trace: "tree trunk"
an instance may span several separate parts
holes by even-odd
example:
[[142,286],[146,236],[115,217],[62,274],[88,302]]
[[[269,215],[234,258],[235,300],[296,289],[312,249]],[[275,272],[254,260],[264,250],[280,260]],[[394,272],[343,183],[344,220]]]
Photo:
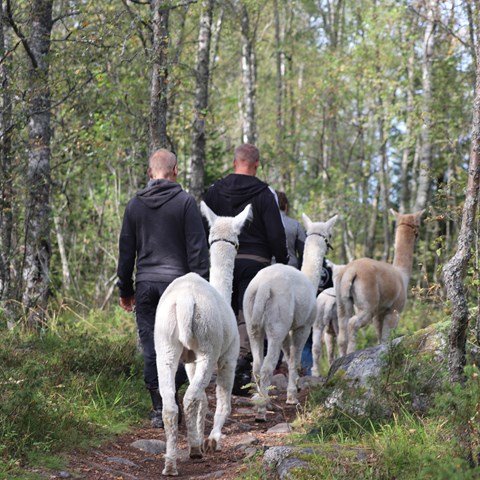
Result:
[[406,120],[405,145],[403,149],[402,156],[400,179],[401,188],[400,195],[400,201],[399,212],[403,214],[411,211],[410,204],[410,184],[409,180],[410,176],[412,160],[411,161],[412,151],[412,116],[414,112],[414,74],[415,60],[413,47],[408,59],[407,68],[407,77],[408,79],[406,105]]
[[[447,296],[451,303],[452,311],[452,321],[449,333],[448,346],[448,357],[449,375],[452,382],[462,383],[464,379],[464,368],[466,361],[466,343],[469,315],[466,292],[464,281],[471,256],[475,233],[475,223],[479,191],[480,172],[480,43],[477,39],[476,48],[476,77],[475,96],[473,108],[473,115],[472,136],[466,196],[463,209],[462,222],[458,238],[458,245],[455,254],[443,268],[444,279],[447,292]],[[480,2],[476,0],[477,10],[477,26],[480,27]]]
[[55,231],[62,269],[63,287],[63,292],[68,292],[71,286],[71,278],[69,265],[65,245],[64,237],[61,226],[59,217],[56,213],[53,216]]
[[170,40],[168,27],[169,15],[169,8],[165,8],[163,0],[151,0],[152,24],[152,54],[150,59],[151,63],[150,94],[149,135],[149,152],[151,153],[160,148],[168,148],[167,125],[168,97],[168,49]]
[[422,66],[423,106],[422,116],[423,120],[421,131],[421,149],[420,168],[418,174],[418,186],[414,210],[416,212],[426,208],[430,193],[431,179],[432,157],[431,125],[432,121],[432,97],[433,57],[435,42],[435,32],[438,4],[438,0],[429,0],[427,3],[427,22],[424,37]]
[[51,102],[49,86],[49,54],[51,38],[53,0],[34,0],[32,10],[32,17],[31,37],[29,43],[30,54],[29,85],[29,150],[27,171],[25,181],[28,193],[25,214],[25,246],[23,270],[23,305],[26,310],[28,327],[37,330],[45,326],[47,305],[49,294],[49,267],[51,254],[50,235],[51,226],[50,217],[50,193],[51,181],[50,176]]
[[285,74],[285,68],[284,53],[282,50],[282,46],[280,28],[280,14],[278,6],[278,1],[274,0],[275,37],[276,63],[276,151],[277,159],[280,159],[283,146],[284,132],[284,119],[283,112],[284,90],[284,83],[283,78]]
[[197,55],[196,86],[194,108],[194,119],[192,129],[192,152],[191,165],[190,192],[195,198],[198,204],[202,198],[204,190],[204,172],[206,152],[205,123],[205,118],[207,114],[208,105],[209,85],[210,72],[209,68],[210,60],[210,52],[211,32],[214,0],[203,0],[202,5],[202,11],[200,17],[200,24]]
[[241,57],[242,67],[242,80],[244,88],[242,115],[242,142],[255,144],[257,140],[255,103],[256,103],[256,63],[255,40],[255,34],[251,31],[248,11],[246,6],[242,2],[241,9],[241,21],[242,53]]
[[[0,298],[7,320],[7,328],[14,328],[14,302],[12,296],[11,273],[12,269],[13,253],[11,249],[12,245],[13,221],[12,202],[13,198],[12,155],[11,135],[12,131],[12,98],[10,90],[10,80],[11,64],[9,59],[5,56],[8,49],[8,45],[3,14],[0,19],[0,57],[3,61],[0,66],[0,82],[2,89],[0,111],[0,162],[1,166],[0,177],[0,290]],[[0,13],[3,13],[3,1],[0,0]]]

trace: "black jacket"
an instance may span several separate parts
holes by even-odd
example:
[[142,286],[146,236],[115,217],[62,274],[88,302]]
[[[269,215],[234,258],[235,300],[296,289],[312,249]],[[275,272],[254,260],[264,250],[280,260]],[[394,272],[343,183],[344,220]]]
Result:
[[207,191],[204,198],[205,202],[217,215],[226,216],[234,216],[241,212],[247,204],[252,203],[253,217],[251,222],[244,226],[239,237],[239,254],[251,254],[270,259],[273,255],[278,263],[288,264],[288,253],[286,243],[286,235],[279,208],[273,192],[266,183],[253,176],[238,174],[231,174],[212,185]]
[[178,183],[162,179],[150,181],[146,188],[137,192],[136,196],[129,201],[125,209],[119,241],[118,282],[121,297],[133,296],[133,273],[136,265],[135,283],[143,281],[171,282],[176,278],[190,272],[195,272],[207,279],[209,266],[208,246],[201,215],[193,197],[184,191]]

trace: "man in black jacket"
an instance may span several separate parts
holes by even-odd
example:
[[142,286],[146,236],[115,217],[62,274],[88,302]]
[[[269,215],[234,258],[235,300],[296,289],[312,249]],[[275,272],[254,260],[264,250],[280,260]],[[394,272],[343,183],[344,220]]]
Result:
[[[152,427],[163,428],[162,413],[162,402],[158,388],[158,379],[153,335],[156,310],[160,297],[173,280],[190,272],[195,272],[208,280],[209,258],[207,241],[201,215],[193,197],[184,191],[176,181],[178,170],[176,156],[167,150],[162,149],[153,153],[149,159],[147,172],[150,179],[145,189],[139,191],[128,203],[125,209],[119,243],[119,256],[117,273],[121,307],[132,312],[135,305],[137,326],[144,356],[144,379],[146,387],[150,393],[153,405],[152,420]],[[186,379],[184,367],[177,372],[176,384],[178,389]],[[132,280],[135,268],[135,288]]]
[[238,362],[233,393],[241,396],[248,393],[240,387],[250,382],[251,363],[251,355],[249,341],[242,309],[244,293],[249,283],[261,269],[271,264],[272,256],[279,263],[288,264],[288,256],[285,231],[275,194],[268,184],[255,177],[259,164],[259,150],[252,144],[243,144],[235,150],[233,166],[234,173],[228,175],[211,186],[207,191],[204,199],[206,203],[217,215],[226,216],[234,216],[241,212],[247,204],[252,203],[253,219],[242,230],[239,237],[239,247],[235,262],[233,283],[232,306],[237,317],[237,321],[240,337],[240,356]]

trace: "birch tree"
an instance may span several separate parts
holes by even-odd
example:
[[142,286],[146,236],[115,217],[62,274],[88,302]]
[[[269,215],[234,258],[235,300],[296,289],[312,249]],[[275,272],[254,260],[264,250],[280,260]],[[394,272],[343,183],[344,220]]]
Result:
[[4,12],[4,1],[0,0],[0,83],[2,87],[2,92],[0,100],[0,163],[1,167],[0,176],[0,289],[0,296],[7,319],[7,325],[12,328],[14,324],[12,316],[13,305],[10,300],[12,291],[11,274],[13,260],[12,247],[13,217],[12,209],[13,205],[12,164],[12,144],[11,139],[13,126],[12,121],[12,96],[10,90],[10,67],[9,50],[6,31],[7,27]]
[[167,148],[169,144],[167,136],[168,85],[168,49],[170,40],[169,33],[169,16],[170,10],[162,0],[151,0],[152,28],[152,52],[151,56],[150,97],[149,132],[149,152],[151,153],[160,148]]
[[204,0],[202,3],[202,11],[200,17],[200,22],[197,55],[196,82],[193,125],[192,132],[192,147],[190,191],[199,204],[202,197],[204,188],[204,172],[206,143],[205,124],[205,119],[207,115],[210,71],[209,69],[210,61],[210,48],[212,29],[213,8],[214,0]]
[[256,83],[257,69],[256,46],[256,30],[252,27],[249,12],[246,4],[241,1],[240,8],[241,34],[242,44],[241,66],[243,88],[242,115],[242,139],[243,143],[248,143],[255,144],[257,140],[256,111]]
[[[466,196],[463,208],[462,221],[458,239],[456,252],[443,269],[443,274],[448,298],[451,303],[451,324],[448,341],[448,357],[449,375],[452,382],[462,383],[465,379],[463,370],[466,363],[466,347],[467,331],[469,323],[469,313],[465,283],[464,282],[468,266],[472,256],[472,249],[475,239],[476,214],[477,210],[480,181],[480,42],[477,38],[475,47],[476,55],[476,74],[475,95],[473,107],[472,137],[468,173]],[[477,32],[480,27],[480,1],[476,0],[477,12]]]
[[423,94],[422,92],[423,106],[422,114],[423,120],[421,130],[421,148],[420,169],[418,175],[418,188],[416,194],[416,199],[414,209],[415,212],[425,209],[430,196],[432,161],[432,124],[433,120],[432,113],[433,87],[433,60],[436,35],[435,37],[438,5],[438,0],[427,0],[425,5],[426,9],[426,23],[424,35],[422,63],[422,80]]
[[52,12],[53,0],[33,0],[30,12],[30,33],[28,38],[15,21],[12,12],[10,0],[7,0],[7,12],[8,20],[23,46],[29,62],[27,99],[28,111],[28,132],[29,148],[26,173],[24,177],[26,193],[23,257],[21,266],[23,282],[22,295],[22,303],[26,311],[27,326],[32,329],[38,329],[44,326],[46,319],[46,311],[49,295],[49,272],[51,253],[50,232],[51,228],[50,213],[50,194],[51,182],[50,173],[51,101],[49,79],[51,34],[53,25]]

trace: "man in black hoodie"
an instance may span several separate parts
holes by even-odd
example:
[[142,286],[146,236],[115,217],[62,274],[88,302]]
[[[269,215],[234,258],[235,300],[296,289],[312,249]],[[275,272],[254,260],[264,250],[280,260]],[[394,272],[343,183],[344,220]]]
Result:
[[234,216],[241,212],[248,203],[252,204],[253,218],[242,230],[239,237],[239,247],[235,262],[233,283],[232,306],[237,317],[237,321],[240,337],[240,355],[237,365],[233,394],[244,395],[248,394],[242,386],[250,382],[251,372],[251,352],[242,309],[244,293],[249,283],[261,269],[271,264],[272,256],[279,263],[288,264],[288,255],[285,230],[274,191],[268,184],[255,177],[259,164],[259,151],[254,145],[244,144],[236,148],[233,161],[234,173],[229,175],[213,184],[207,191],[204,199],[206,203],[217,215],[226,216]]
[[[162,413],[162,402],[158,388],[158,379],[153,335],[156,310],[160,297],[173,280],[190,272],[195,272],[208,280],[209,260],[208,247],[202,218],[193,196],[185,192],[176,181],[178,170],[176,156],[167,150],[162,149],[153,153],[149,159],[147,172],[150,179],[145,189],[139,191],[128,203],[125,210],[119,241],[119,256],[117,273],[121,307],[132,312],[135,305],[137,326],[144,356],[144,378],[145,384],[150,393],[153,406],[152,427],[163,428]],[[177,373],[176,383],[177,390],[186,379],[183,366]],[[132,280],[135,268],[135,288]]]

